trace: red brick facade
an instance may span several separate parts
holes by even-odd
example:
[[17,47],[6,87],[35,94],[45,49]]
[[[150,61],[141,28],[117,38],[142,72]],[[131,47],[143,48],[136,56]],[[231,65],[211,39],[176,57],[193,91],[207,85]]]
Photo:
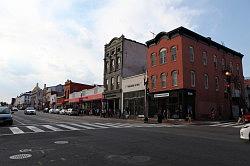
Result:
[[65,99],[68,99],[69,98],[69,94],[74,93],[72,92],[77,92],[85,89],[89,89],[94,88],[94,86],[85,84],[76,83],[71,81],[72,80],[68,80],[65,82],[64,89],[64,93]]
[[[149,84],[148,84],[150,92],[154,94],[164,92],[170,92],[179,89],[183,89],[194,90],[196,95],[195,98],[195,114],[197,119],[210,118],[211,110],[215,110],[215,115],[226,119],[231,115],[229,99],[225,97],[225,85],[227,84],[226,80],[225,71],[227,69],[231,69],[230,66],[232,66],[232,76],[237,83],[243,85],[244,80],[242,68],[242,59],[243,55],[214,42],[210,38],[206,38],[199,35],[182,27],[181,27],[167,33],[161,32],[153,39],[147,42],[148,47],[147,60],[147,67]],[[166,64],[160,64],[160,51],[162,48],[166,48]],[[177,49],[176,54],[176,61],[171,60],[171,49],[174,45]],[[177,71],[177,86],[172,85],[173,80],[172,75],[173,71]],[[161,74],[166,73],[166,87],[162,87],[161,80]],[[195,85],[191,87],[191,70],[195,75]],[[151,60],[152,53],[156,53],[156,64],[152,67],[152,58]],[[154,74],[156,77],[156,84],[155,88],[152,88],[152,82],[151,78]],[[205,88],[205,75],[208,75],[208,88]],[[194,58],[191,58],[190,46],[193,48]],[[206,65],[202,64],[204,59],[207,61]],[[202,58],[205,53],[207,58]]]

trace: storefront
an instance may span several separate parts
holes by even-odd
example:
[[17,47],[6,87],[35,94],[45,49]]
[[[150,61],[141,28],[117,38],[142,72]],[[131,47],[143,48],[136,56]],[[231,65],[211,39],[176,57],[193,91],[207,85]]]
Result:
[[116,114],[118,115],[120,113],[121,109],[121,92],[115,92],[113,93],[109,93],[104,95],[105,97],[105,99],[103,103],[103,109],[104,109],[112,113],[112,114]]
[[194,90],[186,89],[181,89],[177,90],[173,90],[155,93],[151,93],[149,96],[148,100],[149,104],[149,116],[153,116],[158,114],[159,112],[163,113],[164,112],[169,112],[169,117],[175,119],[185,119],[187,116],[187,111],[188,109],[192,110],[192,115],[194,119],[195,117],[195,98],[196,94]]
[[145,105],[145,88],[144,81],[145,75],[143,74],[139,74],[141,75],[137,75],[125,78],[122,79],[122,90],[123,102],[122,100],[123,106],[123,112],[126,111],[126,113],[127,113],[132,116],[144,115]]

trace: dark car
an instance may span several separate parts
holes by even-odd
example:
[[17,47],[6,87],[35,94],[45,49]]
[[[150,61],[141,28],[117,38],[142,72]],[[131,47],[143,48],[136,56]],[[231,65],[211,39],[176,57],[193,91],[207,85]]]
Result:
[[0,124],[7,124],[12,125],[13,123],[13,119],[11,114],[11,110],[7,107],[0,107]]

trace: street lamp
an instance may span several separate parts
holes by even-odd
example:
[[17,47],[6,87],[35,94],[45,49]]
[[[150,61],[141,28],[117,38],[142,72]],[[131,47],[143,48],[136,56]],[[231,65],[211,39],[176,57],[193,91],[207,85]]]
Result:
[[148,102],[147,104],[148,100],[147,102],[148,96],[148,83],[147,72],[146,70],[144,77],[144,82],[145,90],[144,105],[145,103],[144,110],[145,108],[144,113],[144,123],[148,123]]
[[227,85],[226,86],[226,91],[228,96],[230,111],[230,119],[234,118],[233,117],[232,108],[232,100],[231,85],[231,81],[232,73],[228,70],[225,71]]

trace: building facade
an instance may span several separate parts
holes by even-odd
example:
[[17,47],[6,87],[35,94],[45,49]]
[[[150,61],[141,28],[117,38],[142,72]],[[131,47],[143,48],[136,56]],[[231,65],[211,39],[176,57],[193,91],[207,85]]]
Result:
[[104,95],[104,99],[105,101],[103,105],[104,109],[111,110],[118,114],[122,109],[122,78],[123,78],[139,74],[145,72],[146,66],[146,55],[147,49],[145,45],[129,39],[126,39],[123,35],[119,38],[115,37],[109,43],[105,45],[104,64],[104,88],[105,86]]
[[136,76],[127,77],[122,79],[122,101],[123,107],[122,112],[126,111],[126,114],[128,114],[131,116],[139,116],[144,115],[145,111],[145,81],[146,77],[145,72],[144,74],[134,75]]
[[245,98],[248,112],[249,110],[250,112],[250,78],[248,77],[249,78],[245,78],[244,85],[245,83]]
[[30,98],[31,106],[35,108],[36,109],[41,110],[43,108],[43,104],[44,98],[43,99],[44,93],[44,91],[39,87],[38,82],[31,92]]
[[204,119],[217,118],[228,119],[237,115],[241,106],[241,100],[243,92],[242,87],[244,79],[243,77],[242,62],[243,55],[235,51],[213,41],[208,37],[204,37],[183,27],[180,27],[169,32],[162,32],[156,35],[156,37],[146,43],[148,47],[147,59],[148,81],[148,86],[150,91],[149,104],[149,114],[153,115],[160,111],[169,110],[170,112],[171,118],[187,118],[187,110],[192,110],[194,119]]

